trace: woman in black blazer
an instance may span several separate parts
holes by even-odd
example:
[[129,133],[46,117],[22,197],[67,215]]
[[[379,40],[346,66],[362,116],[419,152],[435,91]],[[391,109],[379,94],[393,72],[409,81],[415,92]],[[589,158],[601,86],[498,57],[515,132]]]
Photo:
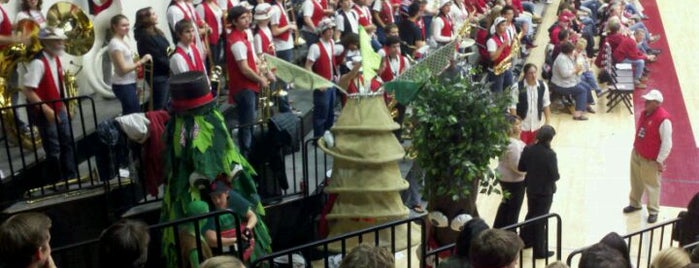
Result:
[[[552,150],[550,145],[551,141],[555,135],[555,131],[553,127],[545,125],[537,132],[536,136],[537,140],[535,144],[527,147],[523,150],[518,167],[519,171],[526,172],[525,179],[526,191],[528,206],[528,210],[525,221],[549,213],[552,204],[553,196],[556,190],[556,182],[559,178],[556,153]],[[543,221],[529,228],[522,228],[522,238],[526,246],[533,246],[533,254],[535,258],[545,258],[553,256],[554,252],[548,250],[546,225]]]
[[139,55],[151,54],[153,61],[153,77],[151,82],[150,73],[145,73],[145,78],[148,83],[153,85],[153,110],[158,110],[165,109],[168,98],[168,80],[170,71],[169,66],[169,57],[167,52],[170,44],[161,30],[157,28],[157,16],[150,6],[137,11],[134,29],[134,36],[137,43],[137,47]]

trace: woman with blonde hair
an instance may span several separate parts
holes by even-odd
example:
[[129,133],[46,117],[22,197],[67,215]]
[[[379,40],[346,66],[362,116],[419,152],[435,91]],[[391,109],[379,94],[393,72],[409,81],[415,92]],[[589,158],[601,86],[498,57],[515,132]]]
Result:
[[205,262],[201,263],[200,268],[245,268],[245,265],[238,259],[232,256],[227,256],[223,255],[221,256],[217,256],[206,260]]
[[520,138],[521,128],[521,120],[518,116],[507,114],[507,120],[511,125],[509,132],[509,143],[506,151],[499,159],[499,164],[497,169],[501,176],[499,183],[503,191],[509,193],[509,197],[503,198],[498,208],[496,216],[493,224],[493,228],[502,228],[517,223],[520,213],[525,193],[525,185],[524,181],[525,173],[518,170],[518,166],[521,154],[526,145]]
[[150,54],[146,54],[138,61],[134,61],[134,51],[126,41],[130,28],[129,22],[126,16],[119,14],[112,17],[110,21],[110,25],[111,33],[113,34],[108,46],[109,55],[114,68],[114,73],[111,79],[112,90],[121,103],[122,109],[122,115],[126,115],[140,111],[136,82],[137,77],[136,70],[145,63],[151,61],[152,58]]
[[661,251],[654,257],[650,267],[653,268],[682,268],[687,265],[691,263],[689,255],[684,249],[675,247],[671,247],[665,249]]

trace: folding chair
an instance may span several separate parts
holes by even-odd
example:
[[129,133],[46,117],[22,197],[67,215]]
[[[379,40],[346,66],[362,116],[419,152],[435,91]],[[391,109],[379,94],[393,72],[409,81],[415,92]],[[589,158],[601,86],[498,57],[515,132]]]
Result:
[[633,114],[632,106],[633,108],[632,99],[635,86],[633,79],[633,73],[631,64],[625,63],[614,64],[613,61],[611,47],[606,41],[603,48],[604,50],[604,69],[609,75],[610,80],[608,84],[609,92],[607,104],[608,108],[607,112],[611,112],[619,103],[623,103],[631,114]]

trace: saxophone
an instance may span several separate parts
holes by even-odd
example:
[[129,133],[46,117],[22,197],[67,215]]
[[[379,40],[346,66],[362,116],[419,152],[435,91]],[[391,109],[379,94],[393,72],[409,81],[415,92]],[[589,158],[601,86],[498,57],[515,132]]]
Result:
[[500,75],[507,70],[511,68],[515,58],[517,56],[520,49],[520,39],[523,35],[523,31],[515,37],[513,41],[510,49],[510,53],[499,63],[495,67],[494,65],[493,71],[495,75]]

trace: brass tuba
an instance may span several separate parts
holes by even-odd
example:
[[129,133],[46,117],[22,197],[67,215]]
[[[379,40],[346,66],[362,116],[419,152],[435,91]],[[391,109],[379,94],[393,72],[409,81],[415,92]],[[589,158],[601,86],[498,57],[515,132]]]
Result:
[[[47,25],[51,27],[62,29],[68,38],[65,43],[66,53],[75,56],[81,56],[87,53],[94,45],[95,37],[93,24],[89,19],[86,13],[78,6],[69,2],[57,2],[48,9],[47,16]],[[63,73],[66,93],[66,98],[73,98],[79,96],[79,89],[77,85],[77,76],[82,69],[82,66],[78,66],[78,70],[74,72],[68,70]],[[67,112],[72,117],[78,104],[78,99],[73,99],[66,103]],[[70,63],[74,65],[72,61]]]
[[12,97],[20,88],[10,88],[9,83],[12,76],[20,62],[30,62],[36,53],[40,52],[41,48],[38,38],[40,28],[38,24],[30,19],[24,19],[19,21],[15,27],[13,35],[28,36],[31,41],[28,45],[23,43],[17,43],[6,46],[0,49],[0,108],[3,108],[1,112],[2,119],[7,131],[8,138],[13,144],[21,143],[24,148],[31,148],[36,145],[40,144],[40,138],[36,135],[29,133],[22,133],[16,125],[15,118],[15,109],[12,109]]

